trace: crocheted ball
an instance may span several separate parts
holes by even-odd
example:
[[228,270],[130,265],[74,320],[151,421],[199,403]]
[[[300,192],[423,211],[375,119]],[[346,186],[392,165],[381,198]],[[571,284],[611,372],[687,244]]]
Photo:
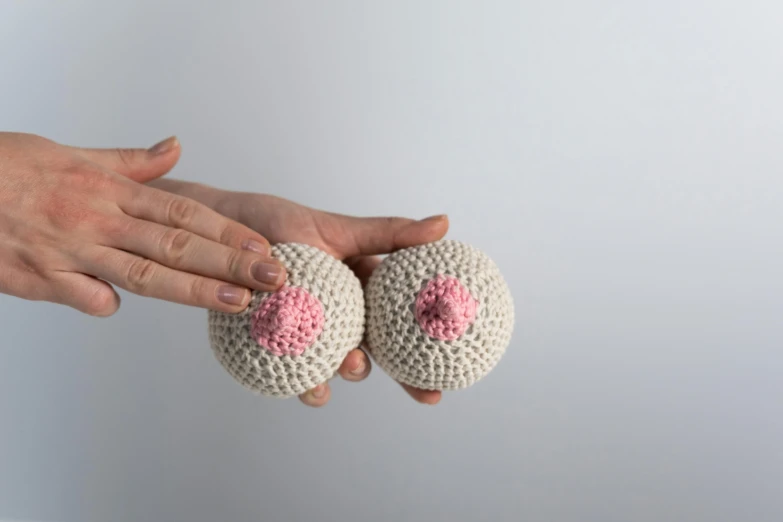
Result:
[[404,249],[389,255],[373,273],[365,290],[367,310],[367,339],[371,355],[378,365],[396,381],[426,390],[454,390],[471,386],[489,373],[499,361],[511,339],[514,322],[514,304],[508,287],[495,263],[477,248],[452,240],[443,240],[433,243]]
[[346,265],[319,249],[306,245],[289,243],[272,246],[272,255],[286,266],[287,280],[284,286],[276,292],[254,292],[248,309],[238,314],[210,311],[208,315],[210,345],[217,359],[233,378],[246,388],[267,396],[284,398],[298,395],[332,378],[349,351],[359,346],[364,333],[365,317],[364,298],[360,281]]

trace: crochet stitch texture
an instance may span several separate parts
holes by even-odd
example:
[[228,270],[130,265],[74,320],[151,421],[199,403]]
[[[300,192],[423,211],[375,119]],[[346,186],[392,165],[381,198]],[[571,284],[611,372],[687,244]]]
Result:
[[434,279],[430,280],[425,287],[419,293],[416,300],[416,318],[420,326],[430,337],[443,340],[454,340],[459,338],[475,320],[477,301],[473,298],[468,289],[463,286],[457,278],[439,275]]
[[472,246],[453,240],[443,240],[429,244],[403,249],[388,256],[372,274],[365,290],[367,313],[367,337],[370,353],[378,365],[395,380],[418,388],[432,390],[454,390],[471,386],[487,375],[498,363],[510,342],[514,324],[514,305],[510,291],[496,264],[486,255]]
[[317,299],[301,287],[286,287],[263,300],[252,316],[251,334],[254,339],[274,355],[300,355],[307,347],[311,345],[322,331],[324,323],[323,307]]
[[233,378],[248,390],[268,396],[283,398],[298,395],[332,378],[349,351],[359,346],[363,337],[365,322],[364,296],[359,280],[345,264],[317,248],[301,244],[287,243],[272,246],[272,253],[286,268],[288,277],[284,287],[274,293],[254,291],[248,309],[238,314],[208,311],[208,325],[210,345],[218,361]]

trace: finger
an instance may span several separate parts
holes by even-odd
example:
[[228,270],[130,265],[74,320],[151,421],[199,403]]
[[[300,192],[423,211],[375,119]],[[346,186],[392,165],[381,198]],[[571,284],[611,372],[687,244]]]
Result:
[[172,269],[213,278],[265,292],[275,291],[283,284],[285,277],[284,267],[278,260],[251,251],[232,248],[204,238],[186,230],[168,227],[147,221],[124,217],[128,224],[123,225],[122,233],[114,234],[112,238],[108,238],[107,246],[124,250],[154,261]]
[[400,249],[436,241],[444,237],[448,230],[448,217],[440,215],[417,221],[405,218],[394,217],[388,218],[382,217],[361,218],[345,216],[340,217],[343,221],[343,228],[353,239],[353,245],[349,252],[343,252],[347,257],[376,255],[390,253]]
[[325,405],[329,401],[331,394],[331,390],[328,382],[321,384],[299,396],[301,402],[308,406],[317,408]]
[[235,248],[246,248],[261,254],[269,254],[269,242],[261,235],[251,229],[220,214],[200,203],[185,197],[135,183],[129,182],[125,186],[126,192],[119,196],[118,203],[121,210],[132,217],[161,224],[173,228],[187,230],[207,239]]
[[98,247],[83,255],[82,263],[86,266],[85,271],[92,275],[135,294],[181,304],[230,313],[238,313],[245,309],[249,303],[251,295],[249,289],[225,283],[222,281],[179,271],[166,267],[148,259],[126,252],[106,247]]
[[338,370],[339,375],[345,379],[352,382],[357,382],[365,379],[369,374],[371,370],[371,365],[369,359],[363,350],[359,349],[353,349],[346,357]]
[[420,404],[434,405],[440,402],[442,396],[442,392],[433,390],[424,390],[416,388],[406,384],[400,383],[404,390],[417,402],[422,403]]
[[72,151],[93,162],[101,165],[138,183],[144,183],[162,176],[169,172],[179,160],[181,153],[181,146],[176,137],[170,137],[147,149],[121,148],[91,148],[69,147]]
[[69,272],[57,272],[51,276],[54,295],[53,301],[69,306],[88,315],[99,317],[108,317],[116,313],[120,305],[120,297],[111,285],[87,275]]
[[32,301],[51,301],[51,297],[47,281],[37,274],[24,269],[19,269],[11,259],[0,257],[0,294],[4,294]]
[[357,256],[359,257],[348,258],[345,262],[359,279],[363,288],[367,283],[374,270],[380,265],[382,261],[380,257],[374,256]]

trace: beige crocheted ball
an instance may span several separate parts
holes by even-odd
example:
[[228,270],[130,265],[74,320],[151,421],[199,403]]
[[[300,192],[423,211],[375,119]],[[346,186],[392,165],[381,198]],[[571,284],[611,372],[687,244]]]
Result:
[[471,386],[487,375],[497,364],[510,342],[514,324],[514,305],[510,291],[496,264],[477,248],[452,240],[441,241],[401,250],[389,255],[373,273],[365,290],[367,313],[367,339],[371,355],[378,365],[396,381],[426,390],[454,390]]
[[208,319],[210,345],[218,361],[232,377],[247,389],[267,396],[284,398],[298,395],[332,378],[349,351],[360,346],[364,332],[365,320],[364,296],[359,280],[345,264],[317,248],[305,245],[288,243],[272,246],[272,254],[287,268],[286,284],[276,292],[254,292],[249,307],[238,315],[209,310]]

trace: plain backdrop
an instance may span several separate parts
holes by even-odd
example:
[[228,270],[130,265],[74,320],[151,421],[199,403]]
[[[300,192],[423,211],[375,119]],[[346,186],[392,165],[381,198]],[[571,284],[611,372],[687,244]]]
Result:
[[365,383],[335,382],[332,402],[323,409],[256,397],[235,384],[216,362],[207,343],[205,311],[129,296],[112,319],[93,319],[66,308],[0,296],[0,518],[48,521],[520,521],[780,521],[783,517],[783,269],[783,36],[778,1],[416,1],[370,2],[360,0],[271,2],[0,2],[0,128],[31,132],[71,145],[145,147],[173,133],[182,140],[183,158],[170,176],[232,189],[273,193],[315,207],[351,214],[420,217],[445,212],[452,218],[449,236],[478,246],[499,263],[517,305],[516,331],[506,355],[489,377],[467,390],[447,394],[436,408],[416,404],[376,367]]

